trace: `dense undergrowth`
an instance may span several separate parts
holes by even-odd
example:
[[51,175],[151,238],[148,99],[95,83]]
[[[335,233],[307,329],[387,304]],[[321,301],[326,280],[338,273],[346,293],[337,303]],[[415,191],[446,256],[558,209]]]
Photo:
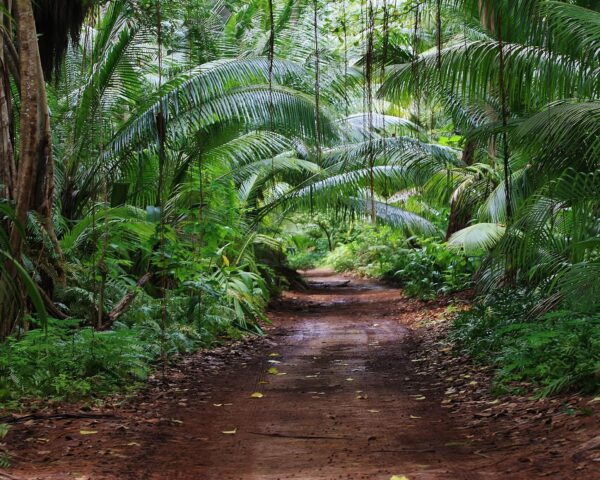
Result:
[[533,389],[541,396],[551,395],[566,390],[575,389],[592,394],[600,389],[600,315],[580,313],[569,310],[558,310],[536,316],[532,313],[535,303],[535,292],[524,290],[504,290],[487,295],[477,300],[469,311],[457,313],[450,336],[460,350],[469,354],[475,361],[493,365],[496,370],[494,391],[498,394],[511,393],[527,393]]
[[[213,314],[207,313],[205,318],[192,319],[185,321],[170,321],[166,328],[161,328],[157,319],[152,318],[131,320],[125,319],[114,324],[110,330],[98,331],[75,320],[69,322],[52,320],[46,328],[34,329],[22,334],[11,337],[0,348],[0,408],[19,408],[20,402],[40,400],[70,401],[97,398],[107,394],[138,388],[159,363],[173,359],[178,355],[190,352],[258,332],[258,324],[252,318],[252,331],[229,318],[229,306],[221,306],[227,313]],[[137,311],[138,317],[147,315]],[[144,311],[149,305],[139,306]]]
[[[159,220],[150,214],[131,207],[105,210],[112,227],[108,233],[89,222],[83,221],[63,236],[61,244],[68,262],[67,283],[57,287],[56,298],[70,318],[59,319],[34,315],[27,317],[0,347],[0,408],[18,408],[23,401],[86,400],[139,386],[159,363],[169,362],[178,355],[250,334],[261,334],[261,322],[266,321],[265,309],[271,296],[285,286],[286,280],[268,265],[259,261],[261,254],[276,259],[277,243],[273,240],[265,243],[255,234],[243,238],[240,224],[237,229],[208,224],[202,226],[202,244],[189,241],[189,229],[198,227],[193,216],[179,223],[179,229],[169,229],[161,239]],[[89,274],[101,254],[103,267],[102,274]],[[135,282],[144,273],[147,278],[159,280],[140,286]],[[122,311],[117,307],[129,295],[131,302]],[[231,224],[240,218],[225,209]],[[102,289],[104,309],[100,313],[97,308]]]

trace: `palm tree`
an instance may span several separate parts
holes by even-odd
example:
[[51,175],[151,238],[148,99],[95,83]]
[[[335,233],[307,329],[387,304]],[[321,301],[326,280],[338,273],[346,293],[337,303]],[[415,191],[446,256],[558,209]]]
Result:
[[[600,22],[597,12],[583,6],[556,1],[530,0],[512,2],[445,1],[446,15],[461,19],[460,35],[448,36],[441,50],[424,51],[413,63],[392,66],[382,92],[391,98],[402,98],[416,86],[450,114],[459,134],[465,137],[465,150],[474,148],[474,163],[458,175],[453,204],[473,224],[451,236],[450,242],[471,251],[490,251],[480,273],[482,286],[489,288],[504,284],[522,283],[543,288],[544,309],[566,298],[565,285],[583,285],[591,279],[582,272],[594,271],[597,254],[596,243],[587,241],[596,234],[594,225],[597,207],[589,195],[598,166],[597,141],[598,76],[594,72],[599,63],[592,53],[600,38],[597,27]],[[563,189],[566,182],[572,182],[574,189],[566,196]]]

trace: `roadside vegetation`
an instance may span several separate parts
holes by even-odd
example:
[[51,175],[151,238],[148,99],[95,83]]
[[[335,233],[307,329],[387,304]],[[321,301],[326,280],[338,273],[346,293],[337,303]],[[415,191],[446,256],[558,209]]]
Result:
[[600,6],[587,0],[408,0],[400,2],[291,0],[174,0],[40,1],[2,2],[3,42],[0,93],[0,407],[13,410],[30,401],[93,399],[137,386],[161,363],[176,361],[178,355],[249,334],[260,334],[270,298],[299,281],[295,270],[324,266],[399,283],[408,295],[427,300],[465,290],[474,292],[472,308],[455,316],[451,337],[456,349],[497,368],[497,393],[534,390],[545,396],[572,389],[596,392],[600,386],[600,87]]

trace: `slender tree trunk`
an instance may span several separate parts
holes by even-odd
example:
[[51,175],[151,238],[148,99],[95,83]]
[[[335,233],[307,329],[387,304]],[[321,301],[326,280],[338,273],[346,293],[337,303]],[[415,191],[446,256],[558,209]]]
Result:
[[499,68],[498,77],[501,99],[502,130],[503,148],[503,163],[505,187],[506,217],[507,223],[510,223],[513,215],[511,176],[510,157],[510,152],[508,142],[508,136],[507,131],[509,110],[508,112],[507,90],[505,70],[506,69],[503,37],[502,30],[502,17],[499,13],[498,18],[498,38],[499,60]]
[[2,184],[0,192],[0,196],[7,199],[13,198],[14,192],[13,182],[15,177],[15,172],[16,168],[14,160],[14,151],[10,132],[11,118],[10,108],[11,104],[10,97],[10,89],[8,77],[5,70],[3,60],[0,63],[0,156],[0,183]]
[[[454,233],[467,227],[472,217],[471,212],[464,208],[464,205],[461,209],[460,203],[457,199],[453,198],[451,202],[448,223],[445,239],[447,242]],[[475,142],[471,140],[466,142],[462,154],[462,159],[465,165],[469,166],[473,164],[475,159],[475,152],[476,146]]]

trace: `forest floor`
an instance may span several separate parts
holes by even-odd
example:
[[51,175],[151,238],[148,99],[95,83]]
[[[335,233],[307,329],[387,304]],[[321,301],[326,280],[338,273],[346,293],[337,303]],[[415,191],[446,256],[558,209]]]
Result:
[[48,407],[29,417],[17,418],[6,441],[14,455],[12,468],[0,474],[0,478],[94,480],[99,479],[278,480],[389,479],[395,474],[412,480],[527,479],[538,478],[600,480],[600,433],[598,429],[598,403],[590,397],[571,395],[545,400],[517,397],[494,399],[489,393],[490,373],[450,354],[442,338],[445,310],[451,299],[427,303],[403,297],[401,292],[377,282],[340,277],[323,271],[309,272],[309,290],[288,292],[273,305],[270,315],[273,321],[264,338],[249,340],[189,356],[152,379],[147,387],[133,396],[111,398],[102,408]]

